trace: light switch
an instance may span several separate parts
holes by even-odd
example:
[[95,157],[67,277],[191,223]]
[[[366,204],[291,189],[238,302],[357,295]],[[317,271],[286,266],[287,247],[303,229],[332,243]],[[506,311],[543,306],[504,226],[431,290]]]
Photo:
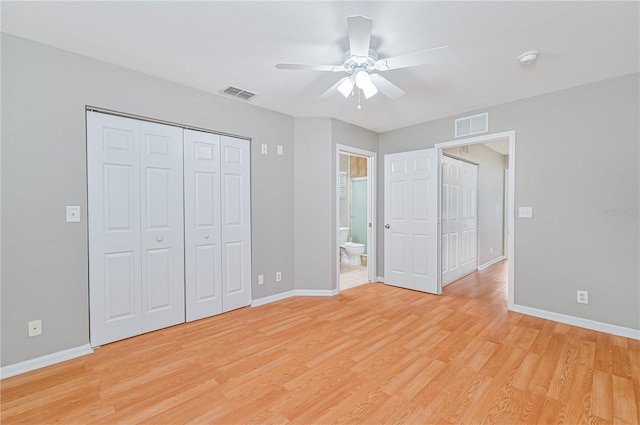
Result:
[[268,149],[267,144],[262,144],[261,147],[261,153],[266,155],[268,153]]
[[532,218],[532,207],[519,207],[518,217],[521,218]]
[[81,220],[81,214],[80,206],[66,206],[66,222],[80,222]]
[[283,155],[283,145],[277,145],[277,155]]

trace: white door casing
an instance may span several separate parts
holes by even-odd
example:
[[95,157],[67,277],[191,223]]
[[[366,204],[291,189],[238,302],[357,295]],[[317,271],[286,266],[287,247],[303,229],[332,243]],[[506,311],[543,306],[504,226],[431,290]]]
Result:
[[224,312],[246,306],[251,303],[251,225],[250,202],[250,150],[249,141],[225,136],[221,136],[220,160],[221,164],[221,201],[222,279],[223,307]]
[[436,149],[421,150],[385,155],[385,199],[384,203],[385,221],[384,247],[385,265],[385,283],[396,286],[436,294],[441,294],[441,286],[439,280],[437,231],[438,233],[438,158]]
[[185,248],[185,276],[186,320],[191,321],[222,313],[222,292],[220,206],[220,135],[190,130],[184,130],[184,154]]
[[446,156],[442,156],[442,187],[441,232],[442,284],[446,285],[477,269],[477,184],[478,166],[473,164]]

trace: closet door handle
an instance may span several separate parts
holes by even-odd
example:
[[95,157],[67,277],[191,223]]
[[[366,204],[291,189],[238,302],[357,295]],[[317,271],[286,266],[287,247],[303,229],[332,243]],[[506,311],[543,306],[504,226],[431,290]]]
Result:
[[391,228],[390,227],[390,224],[386,224],[384,227],[387,229]]
[[157,237],[156,240],[158,242],[162,242],[163,240],[163,238],[161,237]]
[[204,239],[209,239],[210,237],[210,235],[209,234],[205,234],[204,237]]

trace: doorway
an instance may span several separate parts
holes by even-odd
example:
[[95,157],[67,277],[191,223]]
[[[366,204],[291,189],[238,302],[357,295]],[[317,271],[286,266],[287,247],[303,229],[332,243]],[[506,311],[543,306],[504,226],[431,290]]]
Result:
[[434,148],[390,154],[385,155],[384,180],[385,189],[384,216],[384,280],[387,284],[439,295],[442,294],[442,269],[440,261],[442,257],[442,232],[440,220],[442,200],[442,173],[441,164],[444,150],[455,147],[479,144],[506,143],[508,147],[507,167],[509,172],[507,199],[508,204],[507,215],[508,306],[511,310],[514,304],[514,233],[515,147],[515,130],[435,144]]
[[[508,260],[508,308],[511,309],[514,304],[514,237],[515,205],[514,201],[515,181],[515,130],[501,133],[491,134],[436,144],[441,164],[445,155],[453,156],[479,165],[477,202],[478,206],[477,243],[477,270],[483,270],[491,265],[506,259]],[[442,175],[439,204],[444,208],[445,196],[442,186],[445,177]],[[440,250],[445,249],[441,240]],[[444,276],[440,276],[444,285]],[[445,254],[441,252],[441,259]]]
[[375,218],[376,153],[344,145],[337,145],[336,154],[336,230],[337,250],[336,281],[340,292],[375,280]]

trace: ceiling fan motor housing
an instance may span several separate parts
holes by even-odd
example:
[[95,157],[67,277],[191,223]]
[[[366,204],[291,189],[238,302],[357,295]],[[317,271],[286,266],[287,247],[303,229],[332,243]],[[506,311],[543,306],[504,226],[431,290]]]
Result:
[[350,74],[357,70],[364,70],[368,72],[374,70],[378,57],[376,51],[370,48],[368,56],[366,58],[364,57],[355,56],[351,55],[351,51],[349,50],[344,53],[342,57],[342,66],[346,72]]

